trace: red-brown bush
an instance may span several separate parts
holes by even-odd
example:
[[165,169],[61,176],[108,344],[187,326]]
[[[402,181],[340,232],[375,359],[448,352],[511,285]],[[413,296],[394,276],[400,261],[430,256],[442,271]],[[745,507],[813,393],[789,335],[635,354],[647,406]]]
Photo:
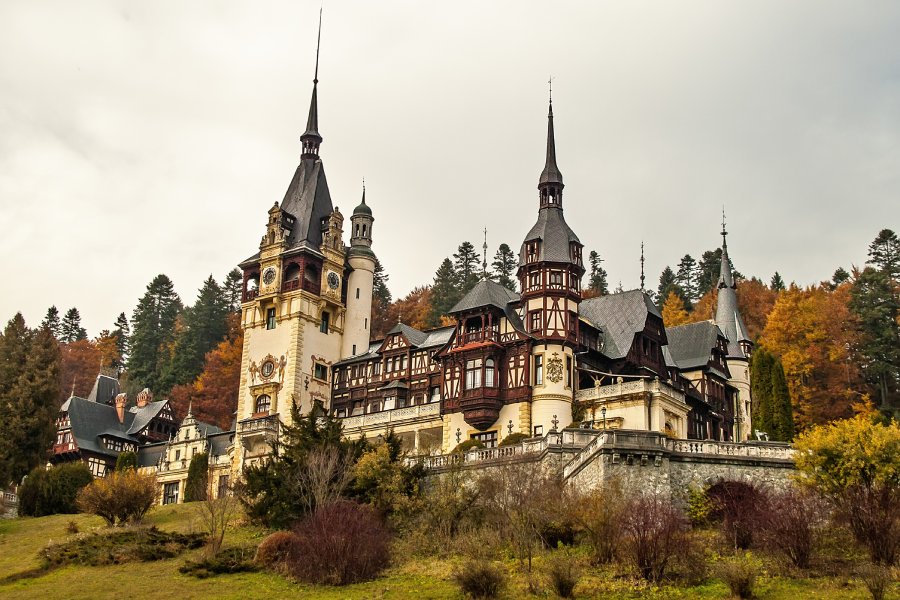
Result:
[[773,493],[769,496],[768,509],[762,521],[765,541],[766,545],[776,550],[790,560],[793,565],[799,568],[808,568],[820,531],[824,525],[827,509],[823,502],[810,493],[792,488],[787,490]]
[[763,517],[767,512],[768,494],[755,484],[737,481],[723,481],[709,488],[707,492],[713,508],[711,516],[713,520],[721,521],[722,533],[726,540],[733,545],[735,549],[749,549],[753,543],[753,533],[761,528]]
[[683,513],[668,500],[655,495],[635,497],[630,503],[624,517],[623,525],[628,556],[642,577],[650,581],[660,581],[665,575],[673,556],[678,552],[687,531],[687,520]]
[[280,571],[285,569],[299,558],[298,549],[298,536],[292,532],[286,531],[277,531],[266,537],[257,548],[255,562],[265,568]]
[[378,575],[389,563],[389,549],[390,535],[381,519],[372,508],[346,500],[339,500],[319,508],[316,512],[299,523],[294,530],[298,538],[297,555],[290,565],[290,572],[299,580],[310,583],[333,585],[344,585],[370,579]]

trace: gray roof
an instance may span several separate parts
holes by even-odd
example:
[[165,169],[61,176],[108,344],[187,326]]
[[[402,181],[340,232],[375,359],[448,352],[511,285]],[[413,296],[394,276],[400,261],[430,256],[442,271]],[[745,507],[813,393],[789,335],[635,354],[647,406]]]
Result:
[[575,242],[580,244],[580,240],[568,225],[565,220],[562,209],[558,207],[544,207],[539,210],[538,219],[526,236],[520,250],[519,263],[520,267],[525,264],[527,242],[540,239],[541,243],[537,260],[550,262],[567,263],[572,263],[570,243]]
[[559,184],[561,188],[563,184],[563,177],[557,165],[556,157],[554,127],[553,122],[552,99],[549,106],[548,119],[548,126],[547,145],[545,161],[545,166],[539,180],[539,185],[542,184],[554,183]]
[[304,241],[317,250],[322,243],[322,220],[330,216],[333,211],[333,207],[327,182],[321,159],[302,158],[289,185],[280,208],[296,218],[296,223],[288,239],[288,247],[294,247]]
[[100,374],[97,378],[87,400],[104,404],[112,404],[116,396],[120,393],[119,381],[115,378]]
[[455,326],[449,326],[436,329],[432,329],[426,332],[427,336],[424,342],[419,346],[423,348],[445,345],[452,336],[455,330]]
[[696,322],[666,329],[668,344],[667,348],[676,366],[681,370],[690,370],[705,367],[709,362],[714,349],[717,344],[717,337],[723,335],[716,324],[711,321]]
[[508,304],[519,300],[520,296],[499,283],[489,280],[481,280],[448,312],[452,314],[486,306],[493,306],[505,311]]
[[428,335],[425,333],[401,322],[398,322],[392,329],[387,332],[387,336],[399,333],[406,337],[410,344],[417,347],[421,347],[423,343],[427,340]]
[[227,453],[227,449],[232,443],[234,432],[232,431],[222,431],[219,433],[208,435],[208,439],[210,446],[210,455],[223,455]]
[[723,239],[722,255],[718,288],[716,316],[716,323],[728,340],[728,358],[747,358],[740,344],[741,341],[749,341],[747,330],[739,310],[735,283],[731,271],[727,250],[727,246]]
[[138,467],[150,467],[158,465],[160,458],[165,452],[167,444],[165,441],[157,443],[144,445],[139,448],[137,454],[138,462],[137,460]]
[[129,434],[136,434],[143,430],[148,425],[152,419],[158,415],[167,402],[166,400],[151,402],[142,408],[135,407],[130,407],[126,413],[126,419],[129,412],[134,415],[131,426],[128,431]]
[[[114,456],[119,454],[115,451],[109,450],[99,443],[99,436],[112,436],[131,441],[136,444],[141,443],[133,435],[145,426],[162,408],[166,404],[165,400],[150,403],[141,409],[133,407],[124,411],[124,422],[120,423],[115,407],[107,404],[100,403],[77,397],[70,397],[60,409],[68,413],[71,425],[71,430],[79,449]],[[134,428],[136,424],[144,423],[138,428]]]
[[603,342],[602,353],[612,359],[620,359],[625,357],[633,344],[635,334],[644,330],[648,315],[653,314],[661,319],[661,313],[646,293],[639,290],[633,290],[624,292],[601,296],[582,301],[579,308],[580,317],[600,330]]
[[378,353],[378,350],[383,342],[383,340],[379,340],[377,341],[371,342],[366,351],[343,359],[334,363],[334,366],[340,366],[346,364],[350,364],[371,359],[377,357]]

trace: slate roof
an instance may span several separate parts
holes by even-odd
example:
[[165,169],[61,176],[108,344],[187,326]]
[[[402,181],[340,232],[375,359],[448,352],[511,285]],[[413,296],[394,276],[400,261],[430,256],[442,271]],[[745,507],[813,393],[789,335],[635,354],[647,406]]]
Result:
[[424,348],[444,345],[450,340],[455,330],[454,325],[426,331],[427,337],[420,347]]
[[508,304],[519,300],[520,296],[499,283],[489,280],[482,280],[475,285],[448,313],[453,314],[477,308],[488,306],[493,306],[505,310]]
[[541,243],[537,260],[551,262],[568,263],[572,262],[570,246],[571,242],[581,243],[579,239],[566,222],[561,208],[555,207],[544,207],[539,210],[538,219],[526,236],[520,249],[519,262],[520,267],[525,264],[527,242],[540,239]]
[[[68,412],[71,425],[71,431],[79,449],[111,456],[117,456],[118,452],[107,449],[100,443],[99,436],[107,435],[130,441],[135,444],[139,444],[139,440],[132,435],[144,427],[159,412],[166,401],[152,402],[143,408],[134,407],[125,410],[123,423],[119,422],[116,410],[113,406],[73,396],[64,403],[60,410]],[[135,424],[144,423],[139,428],[135,428]]]
[[100,374],[97,378],[91,391],[86,400],[103,404],[113,404],[114,399],[120,392],[119,382],[115,378]]
[[167,444],[165,441],[141,446],[138,450],[137,457],[137,461],[138,467],[154,467],[159,464],[160,457],[164,454]]
[[377,340],[379,341],[370,342],[370,344],[366,351],[343,359],[334,363],[334,366],[340,366],[345,364],[349,364],[366,360],[376,357],[378,354],[377,352],[384,340]]
[[716,346],[717,337],[722,334],[716,324],[710,321],[696,322],[666,329],[668,344],[667,348],[676,366],[681,370],[690,370],[707,366],[713,351]]
[[603,342],[602,353],[612,359],[620,359],[625,357],[633,344],[635,334],[643,330],[649,314],[662,318],[659,310],[646,293],[639,290],[632,290],[593,298],[582,301],[579,308],[580,317],[600,330]]
[[420,348],[427,338],[427,334],[401,322],[398,322],[392,329],[387,332],[387,336],[399,333],[406,337],[410,344]]
[[288,248],[294,247],[305,241],[317,250],[322,243],[322,220],[330,216],[333,211],[332,201],[321,159],[315,158],[302,158],[289,185],[280,208],[296,218],[296,223],[288,239]]
[[156,417],[165,405],[167,401],[164,400],[160,401],[152,402],[141,408],[135,406],[129,407],[126,411],[126,420],[128,413],[134,414],[132,424],[128,431],[129,434],[136,434],[145,428],[154,417]]
[[208,440],[210,444],[210,453],[217,456],[226,454],[228,448],[232,442],[234,431],[221,431],[218,433],[209,435]]
[[749,340],[749,336],[738,307],[735,283],[731,272],[727,249],[727,245],[723,242],[720,275],[718,282],[718,288],[716,318],[716,323],[728,340],[728,350],[727,357],[732,358],[747,358],[739,342]]

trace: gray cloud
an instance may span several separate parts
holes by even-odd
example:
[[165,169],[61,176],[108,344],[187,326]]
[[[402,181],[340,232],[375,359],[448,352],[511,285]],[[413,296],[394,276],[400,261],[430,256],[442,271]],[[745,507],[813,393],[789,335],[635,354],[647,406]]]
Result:
[[[867,244],[881,227],[897,228],[900,181],[900,6],[891,2],[790,2],[622,2],[599,3],[331,3],[325,7],[320,90],[322,153],[335,202],[346,210],[357,204],[363,175],[376,219],[375,248],[389,272],[395,296],[431,279],[435,267],[465,238],[479,245],[486,225],[491,253],[502,240],[516,248],[535,218],[545,131],[546,79],[553,73],[559,164],[566,178],[566,216],[587,247],[603,254],[613,283],[637,287],[639,242],[646,240],[648,280],[652,285],[665,265],[716,246],[721,206],[727,207],[732,255],[740,271],[768,278],[776,270],[803,285],[828,278],[835,267],[863,263]],[[110,325],[121,310],[130,313],[148,281],[159,272],[169,273],[187,303],[210,272],[218,278],[255,250],[269,205],[281,199],[296,164],[310,90],[318,3],[131,3],[7,1],[0,8],[0,254],[8,271],[0,305],[0,319],[20,310],[35,325],[49,305],[79,306],[91,335]]]

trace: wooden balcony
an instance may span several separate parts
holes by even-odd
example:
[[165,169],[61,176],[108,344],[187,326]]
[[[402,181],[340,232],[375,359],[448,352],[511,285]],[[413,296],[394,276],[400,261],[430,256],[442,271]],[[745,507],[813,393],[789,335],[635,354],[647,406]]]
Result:
[[499,417],[502,402],[500,398],[500,389],[496,387],[481,387],[464,391],[458,405],[462,410],[465,421],[472,426],[481,431],[485,430],[493,424]]
[[479,330],[462,333],[455,341],[456,348],[478,344],[490,343],[499,344],[500,340],[500,335],[498,331],[493,329],[479,329]]
[[53,451],[54,455],[61,455],[78,452],[78,447],[74,440],[73,441],[67,442],[60,444],[55,444],[53,447]]

